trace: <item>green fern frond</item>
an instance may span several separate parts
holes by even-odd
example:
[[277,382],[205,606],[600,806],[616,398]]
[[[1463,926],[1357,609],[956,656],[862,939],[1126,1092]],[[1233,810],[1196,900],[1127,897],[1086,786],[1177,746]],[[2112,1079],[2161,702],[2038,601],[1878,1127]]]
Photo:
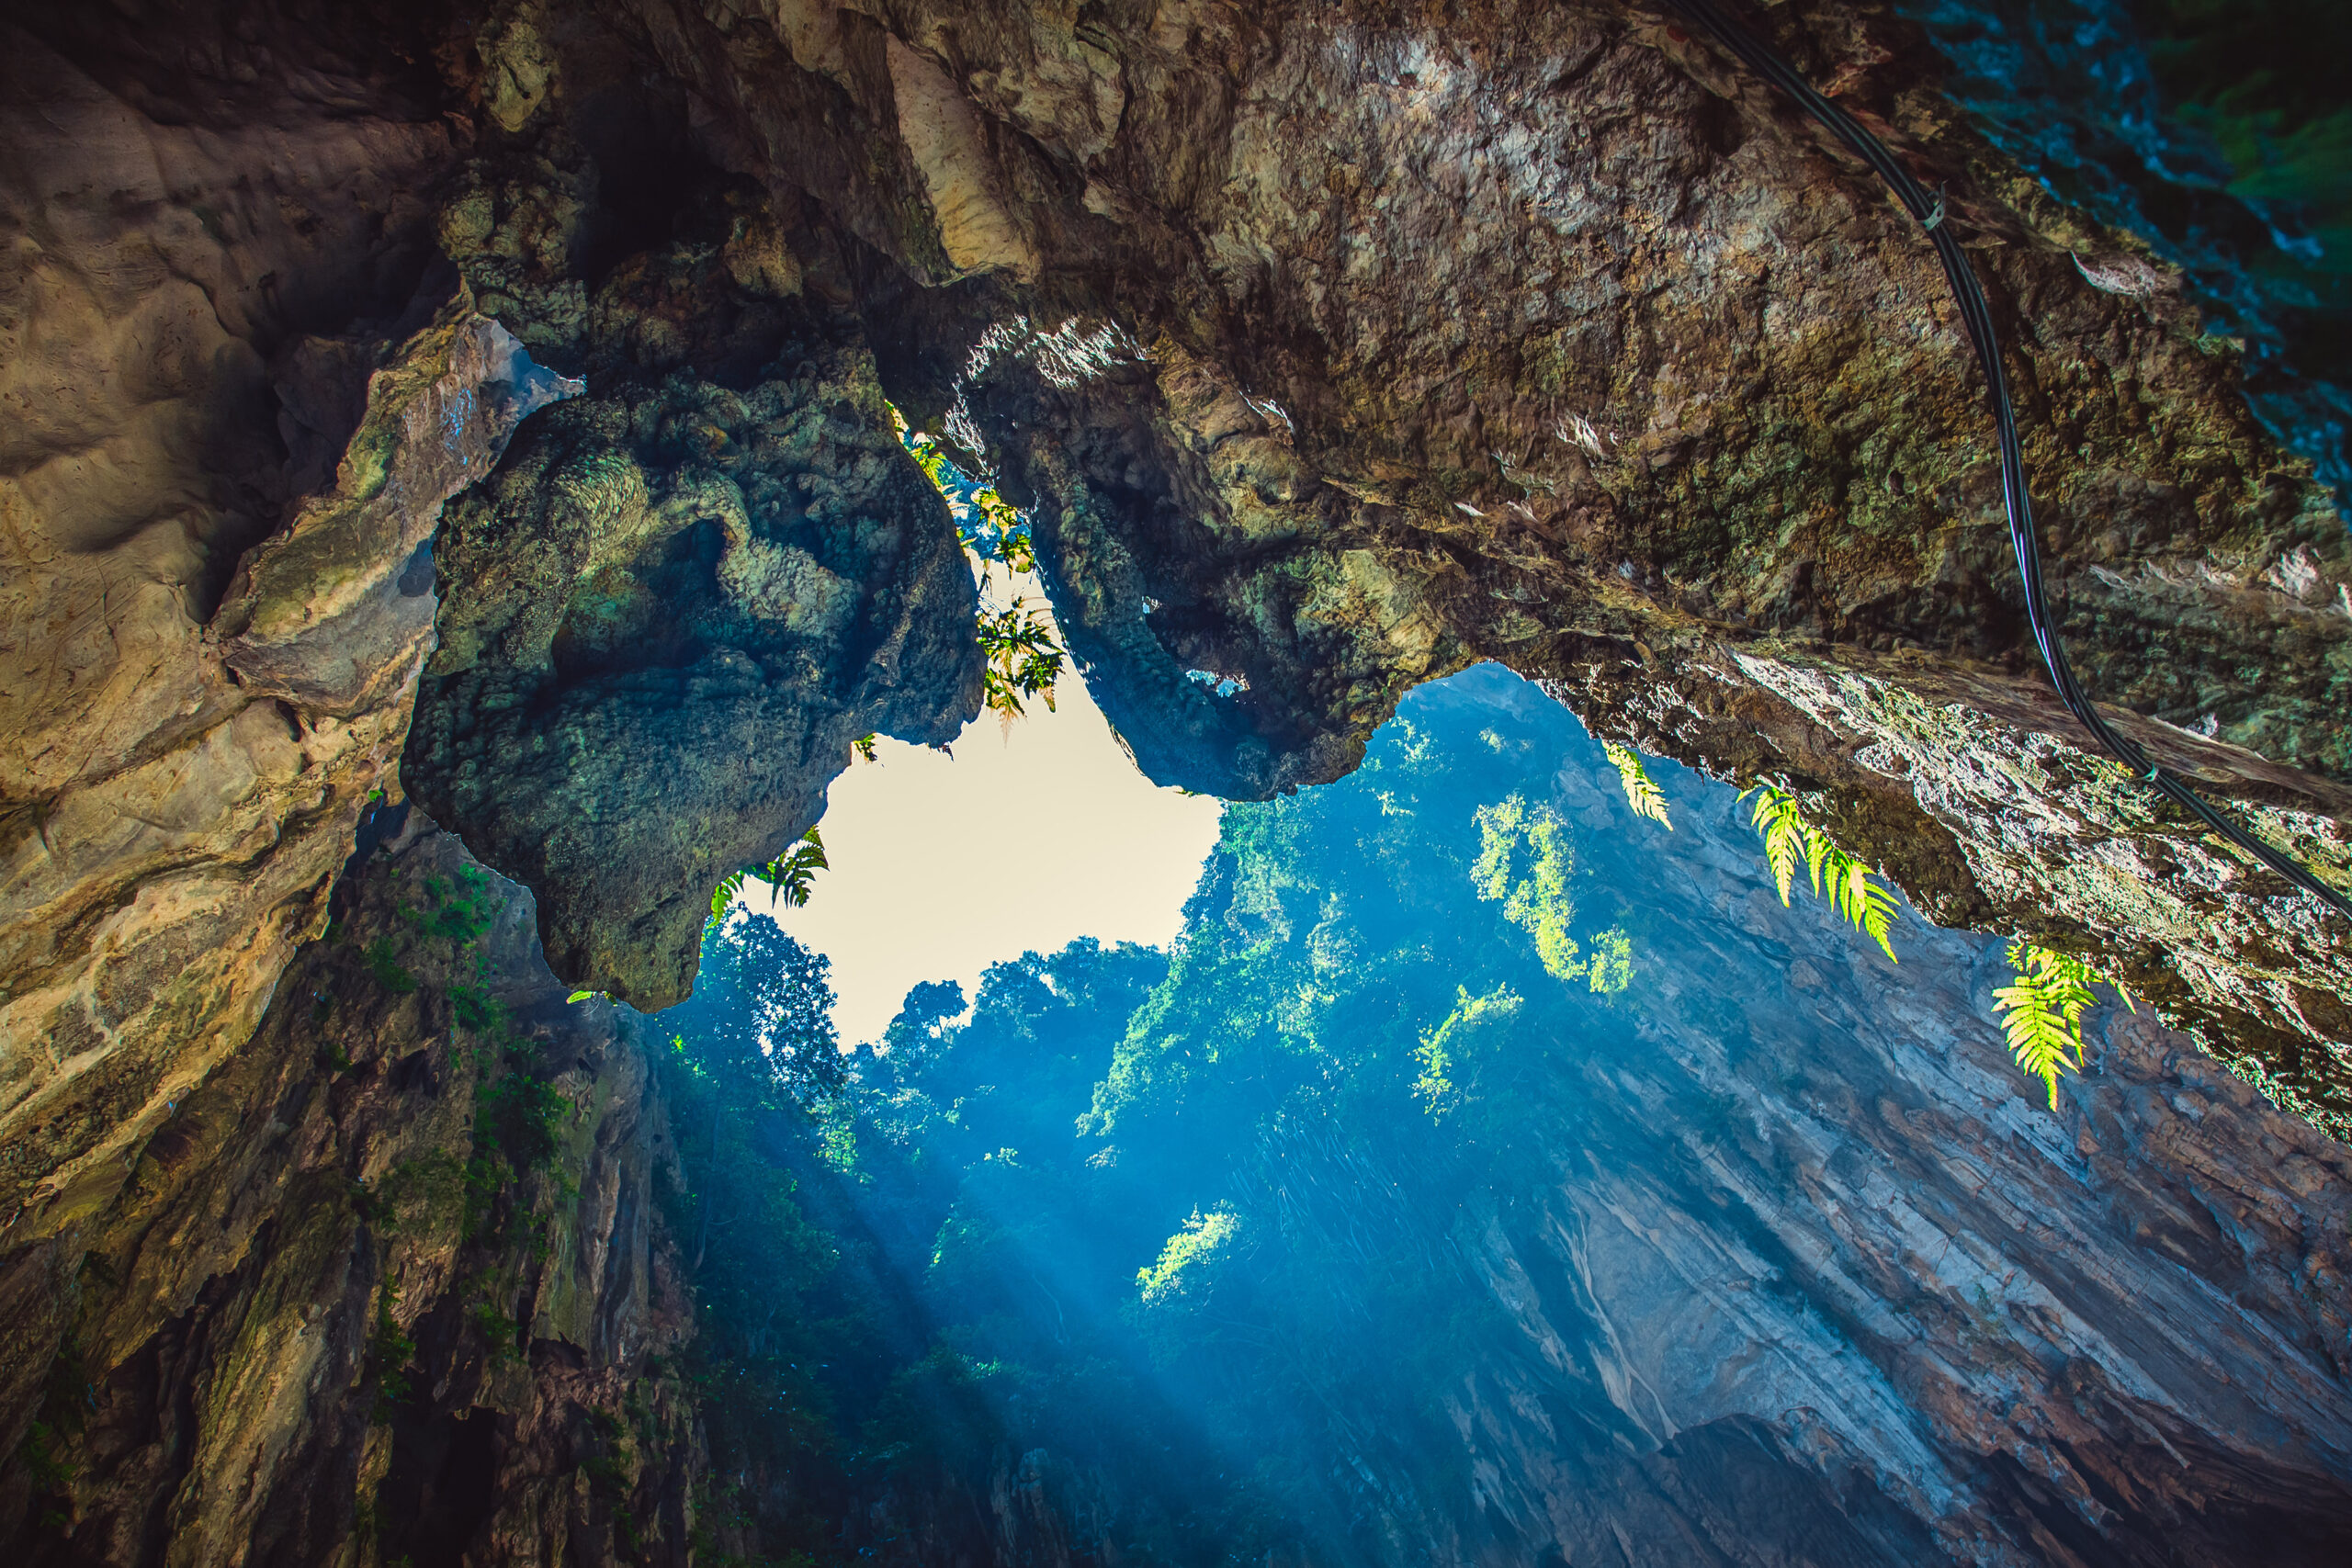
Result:
[[1743,793],[1743,801],[1751,794],[1758,797],[1751,816],[1755,828],[1764,838],[1768,861],[1775,876],[1781,902],[1788,907],[1795,869],[1805,855],[1807,832],[1795,797],[1775,785],[1762,783]]
[[1003,611],[981,611],[976,626],[983,658],[984,705],[1008,725],[1024,712],[1023,698],[1040,696],[1051,711],[1055,706],[1056,685],[1066,665],[1067,652],[1055,640],[1051,624],[1043,608],[1027,606],[1024,597],[1017,597]]
[[2017,976],[2013,984],[1996,989],[1995,1011],[2000,1015],[2011,1055],[2025,1076],[2041,1077],[2048,1088],[2050,1110],[2056,1111],[2058,1078],[2062,1073],[2080,1069],[2085,1045],[2081,1019],[2095,1000],[2093,984],[2114,984],[2128,1004],[2136,1006],[2123,987],[2081,959],[2015,939],[2008,945],[2006,955]]
[[725,920],[727,911],[746,880],[746,871],[738,869],[720,880],[712,893],[709,915],[707,923],[707,931],[716,928]]
[[1838,916],[1875,941],[1892,960],[1898,961],[1889,935],[1900,910],[1891,892],[1875,881],[1875,871],[1839,847],[1826,831],[1805,821],[1795,795],[1770,783],[1755,785],[1741,796],[1757,795],[1751,820],[1765,840],[1766,852],[1784,906],[1789,905],[1796,867],[1804,863],[1815,896],[1826,898]]
[[763,865],[746,868],[745,874],[770,886],[772,908],[779,900],[787,908],[802,908],[809,901],[815,872],[830,868],[818,828],[812,827],[791,850]]
[[758,881],[771,888],[771,908],[780,902],[787,908],[801,908],[808,902],[816,872],[830,868],[818,828],[812,827],[789,851],[765,863],[739,868],[721,879],[713,892],[707,932],[724,923],[729,907],[749,881]]
[[1657,821],[1669,831],[1673,829],[1663,794],[1647,774],[1640,757],[1632,749],[1615,741],[1603,741],[1605,754],[1617,771],[1629,803],[1636,815]]

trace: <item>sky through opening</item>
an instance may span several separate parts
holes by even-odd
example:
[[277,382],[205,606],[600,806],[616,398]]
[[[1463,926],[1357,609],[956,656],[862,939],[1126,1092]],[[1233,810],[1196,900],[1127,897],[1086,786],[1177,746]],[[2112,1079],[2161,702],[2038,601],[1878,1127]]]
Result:
[[831,785],[820,828],[831,868],[817,875],[808,907],[771,909],[767,888],[750,883],[741,899],[752,911],[771,912],[790,935],[831,960],[837,1031],[843,1044],[878,1038],[914,983],[955,979],[973,997],[983,968],[1032,949],[1051,953],[1080,936],[1164,945],[1177,934],[1182,907],[1217,836],[1220,802],[1151,784],[1136,768],[1074,671],[1060,680],[1054,712],[1035,701],[1005,735],[995,715],[983,713],[953,745],[953,757],[883,737],[875,763],[855,763]]

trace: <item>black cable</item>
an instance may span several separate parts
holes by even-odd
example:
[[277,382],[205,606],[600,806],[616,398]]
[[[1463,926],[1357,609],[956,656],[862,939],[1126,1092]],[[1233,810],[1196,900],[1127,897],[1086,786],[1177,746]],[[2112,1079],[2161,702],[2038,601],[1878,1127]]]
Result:
[[2225,818],[2181,779],[2152,761],[2137,744],[2111,728],[2082,688],[2073,671],[2047,604],[2038,536],[2024,479],[2021,446],[1991,313],[1973,266],[1945,220],[1943,199],[1930,196],[1879,140],[1844,110],[1820,95],[1769,46],[1724,15],[1708,0],[1664,0],[1753,71],[1792,98],[1871,166],[1930,237],[1986,381],[1996,424],[2003,497],[2034,638],[2062,702],[2104,748],[2135,774],[2291,883],[2351,919],[2352,901],[2321,881],[2302,863]]

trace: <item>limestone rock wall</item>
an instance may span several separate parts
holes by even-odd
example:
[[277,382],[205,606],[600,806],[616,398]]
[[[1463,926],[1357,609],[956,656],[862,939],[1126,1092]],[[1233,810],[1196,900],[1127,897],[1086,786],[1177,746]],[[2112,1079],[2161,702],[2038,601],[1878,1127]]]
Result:
[[668,1133],[633,1015],[599,1000],[572,1004],[538,953],[527,895],[483,872],[450,837],[402,806],[371,815],[363,861],[338,886],[332,935],[303,949],[251,1043],[175,1099],[167,1119],[133,1152],[122,1188],[68,1236],[12,1255],[1,1278],[16,1338],[50,1304],[57,1352],[0,1503],[24,1562],[97,1564],[684,1562],[695,1444],[692,1399],[659,1362],[691,1331],[691,1312],[661,1216]]
[[[317,409],[342,453],[315,493],[289,497],[285,527],[251,554],[216,613],[198,569],[204,554],[183,488],[219,479],[130,429],[110,455],[104,434],[20,475],[9,631],[7,868],[0,935],[9,976],[0,1010],[6,1162],[0,1188],[22,1240],[71,1223],[119,1181],[119,1161],[185,1091],[248,1035],[294,948],[323,922],[325,894],[368,795],[399,789],[395,766],[434,615],[430,541],[443,499],[483,475],[523,417],[566,389],[460,293],[444,307],[336,339],[301,338],[286,350],[287,407]],[[160,508],[117,541],[68,539],[82,507]],[[209,419],[232,390],[206,386],[186,399]],[[132,423],[179,416],[164,406],[119,410]],[[142,559],[141,552],[175,549],[185,573]],[[41,373],[37,356],[9,365],[20,377]]]
[[[1905,924],[1897,964],[1803,897],[1788,910],[1759,882],[1752,833],[1728,791],[1678,793],[1674,834],[1631,818],[1609,764],[1582,746],[1562,760],[1549,798],[1578,828],[1578,872],[1643,890],[1641,1011],[1612,1047],[1567,1054],[1557,1077],[1514,1082],[1510,1123],[1544,1173],[1465,1145],[1427,1168],[1330,1128],[1295,1127],[1264,1156],[1280,1172],[1235,1185],[1243,1222],[1284,1247],[1356,1234],[1416,1237],[1444,1300],[1486,1306],[1498,1327],[1465,1335],[1397,1388],[1442,1393],[1446,1420],[1396,1429],[1373,1417],[1411,1399],[1299,1413],[1333,1450],[1322,1526],[1361,1562],[1453,1563],[1616,1560],[1761,1564],[1795,1540],[1817,1562],[2001,1564],[2326,1562],[2352,1543],[2351,1161],[2341,1145],[2278,1110],[2145,1012],[2099,1009],[2089,1066],[2051,1115],[2008,1064],[1984,1003],[2007,976],[1996,943]],[[1439,698],[1506,715],[1529,697],[1498,684]]]
[[[1640,6],[1467,4],[1422,18],[1345,6],[741,6],[647,0],[600,12],[537,0],[501,13],[549,43],[532,95],[500,101],[518,137],[587,142],[582,106],[605,102],[612,51],[660,62],[698,155],[763,191],[814,297],[854,308],[893,400],[1033,503],[1055,604],[1114,724],[1156,778],[1252,795],[1335,776],[1410,684],[1485,656],[1553,682],[1600,728],[1727,773],[1786,773],[1940,916],[2100,954],[2274,1092],[2332,1127],[2347,1124],[2343,922],[2224,852],[2083,750],[2026,641],[1981,389],[1930,250],[1865,172],[1723,57]],[[1770,12],[1778,43],[1950,196],[2007,344],[2055,587],[2079,668],[2147,747],[2333,877],[2352,875],[2343,728],[2352,555],[2342,517],[2245,411],[2229,344],[2206,337],[2165,270],[2055,202],[1957,119],[1919,38],[1874,6],[1828,0]]]

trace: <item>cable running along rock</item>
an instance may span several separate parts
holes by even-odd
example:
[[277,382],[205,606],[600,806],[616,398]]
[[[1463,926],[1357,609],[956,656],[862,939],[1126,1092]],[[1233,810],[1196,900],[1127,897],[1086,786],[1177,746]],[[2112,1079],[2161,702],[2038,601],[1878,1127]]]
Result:
[[1668,8],[1708,35],[1759,76],[1790,96],[1869,164],[1926,232],[1937,253],[1986,382],[1996,425],[2003,493],[2009,531],[2022,581],[2030,625],[2052,683],[2064,705],[2103,747],[2141,779],[2192,813],[2213,830],[2330,908],[2352,919],[2352,903],[2300,863],[2224,817],[2188,784],[2152,761],[2137,744],[2111,728],[2082,688],[2071,667],[2047,604],[2039,542],[2023,474],[2021,446],[1992,317],[1978,279],[1947,220],[1943,195],[1930,196],[1879,140],[1844,110],[1820,95],[1770,48],[1705,0],[1664,0]]

